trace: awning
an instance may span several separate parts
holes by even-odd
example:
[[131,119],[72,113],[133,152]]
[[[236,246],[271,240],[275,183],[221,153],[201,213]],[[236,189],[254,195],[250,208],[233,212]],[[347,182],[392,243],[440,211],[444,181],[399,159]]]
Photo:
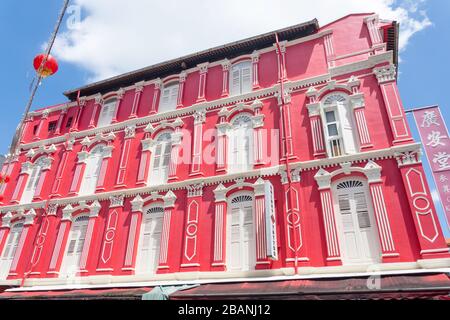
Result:
[[142,296],[142,300],[169,300],[169,296],[177,291],[189,289],[200,286],[197,284],[193,284],[195,285],[190,285],[168,286],[158,286],[153,288],[150,292],[146,293]]
[[123,288],[101,289],[89,289],[67,290],[43,291],[8,292],[4,292],[0,294],[0,300],[4,300],[8,299],[15,300],[40,300],[38,299],[47,300],[141,300],[143,295],[153,289],[150,287],[140,287],[138,288]]
[[312,300],[339,299],[416,299],[420,298],[429,299],[444,299],[449,297],[450,289],[450,278],[446,273],[441,274],[413,275],[395,275],[367,278],[332,278],[279,281],[205,284],[195,288],[176,292],[170,295],[170,300],[213,299],[250,299],[254,300],[263,299],[289,299]]

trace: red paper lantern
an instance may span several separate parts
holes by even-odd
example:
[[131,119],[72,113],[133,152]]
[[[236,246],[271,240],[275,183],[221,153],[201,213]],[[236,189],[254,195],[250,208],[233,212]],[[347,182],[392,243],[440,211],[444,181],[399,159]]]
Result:
[[48,56],[44,64],[42,66],[42,63],[44,60],[46,56],[45,54],[40,54],[35,57],[33,63],[34,68],[38,74],[39,74],[44,78],[50,76],[54,74],[58,71],[58,65],[57,61],[53,56],[49,55]]

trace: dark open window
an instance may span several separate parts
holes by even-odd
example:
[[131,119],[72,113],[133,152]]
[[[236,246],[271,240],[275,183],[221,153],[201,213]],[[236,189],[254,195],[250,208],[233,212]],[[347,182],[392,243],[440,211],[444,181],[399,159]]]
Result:
[[51,121],[50,123],[49,121],[48,128],[48,132],[54,132],[56,131],[57,121]]
[[72,124],[73,119],[72,115],[71,117],[69,117],[66,124],[66,128],[70,128]]

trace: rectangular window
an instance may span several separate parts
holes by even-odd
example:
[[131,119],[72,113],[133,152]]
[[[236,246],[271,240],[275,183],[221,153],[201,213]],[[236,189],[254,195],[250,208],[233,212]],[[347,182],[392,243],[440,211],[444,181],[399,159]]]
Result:
[[116,104],[117,100],[113,99],[106,102],[104,104],[101,110],[99,118],[97,127],[102,127],[107,126],[111,123],[115,113],[116,109]]
[[178,102],[179,85],[178,83],[174,83],[176,84],[169,85],[165,87],[162,89],[160,105],[159,108],[159,112],[165,112],[175,110]]
[[335,110],[325,111],[326,129],[326,134],[328,142],[329,155],[332,157],[341,156],[343,153],[343,146],[342,139],[339,133],[339,125]]
[[33,129],[33,135],[36,135],[37,133],[38,127],[39,125],[38,124],[34,126]]
[[230,95],[239,95],[247,93],[252,91],[252,65],[250,61],[246,61],[235,65],[232,67],[230,81]]
[[50,123],[49,121],[48,128],[48,132],[52,132],[56,131],[57,121],[51,121]]

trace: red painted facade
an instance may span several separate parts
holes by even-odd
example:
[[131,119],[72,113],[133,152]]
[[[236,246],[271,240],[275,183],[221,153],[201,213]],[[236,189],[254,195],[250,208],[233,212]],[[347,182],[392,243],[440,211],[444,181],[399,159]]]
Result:
[[[395,52],[390,49],[386,34],[393,24],[369,13],[348,16],[318,29],[310,35],[282,41],[280,53],[272,46],[215,61],[208,61],[175,74],[81,97],[79,104],[75,101],[33,112],[27,120],[19,154],[9,158],[3,166],[3,172],[10,174],[12,182],[0,191],[5,199],[1,205],[0,252],[4,251],[12,226],[20,220],[24,223],[9,272],[1,281],[20,279],[53,279],[51,283],[59,283],[60,271],[69,240],[71,226],[78,216],[85,215],[88,219],[77,276],[84,277],[107,275],[126,276],[123,281],[162,279],[159,275],[193,271],[218,273],[223,278],[227,278],[227,218],[233,196],[245,191],[252,196],[255,249],[255,262],[247,276],[264,275],[251,270],[271,269],[274,275],[289,274],[294,266],[319,268],[336,265],[336,272],[366,271],[367,264],[349,264],[343,257],[343,231],[339,228],[336,184],[349,180],[361,181],[367,190],[366,199],[373,217],[378,266],[409,269],[450,265],[448,249],[443,236],[420,159],[420,145],[413,141],[396,84]],[[333,94],[341,94],[347,99],[356,151],[330,157],[323,110],[326,98]],[[146,210],[155,203],[163,208],[156,275],[132,278],[137,265],[142,220]],[[247,113],[252,120],[253,136],[251,169],[230,174],[227,129],[239,113]],[[172,141],[167,183],[151,185],[152,145],[162,131],[170,133]],[[268,258],[265,181],[270,181],[274,189],[278,259]],[[84,160],[98,145],[103,145],[100,169],[95,192],[89,195],[79,195],[87,164]],[[241,61],[250,61],[252,70],[251,92],[231,97],[229,83],[232,67]],[[176,110],[159,113],[162,89],[175,79],[179,84]],[[31,203],[20,203],[34,164],[39,159],[45,160]],[[117,105],[110,125],[97,128],[102,106],[110,97],[116,98]],[[286,105],[280,103],[280,76],[284,81]],[[292,173],[290,181],[286,178],[286,153]],[[180,153],[183,160],[177,163],[175,155]],[[292,208],[287,198],[292,192]],[[56,126],[49,131],[50,122]]]

